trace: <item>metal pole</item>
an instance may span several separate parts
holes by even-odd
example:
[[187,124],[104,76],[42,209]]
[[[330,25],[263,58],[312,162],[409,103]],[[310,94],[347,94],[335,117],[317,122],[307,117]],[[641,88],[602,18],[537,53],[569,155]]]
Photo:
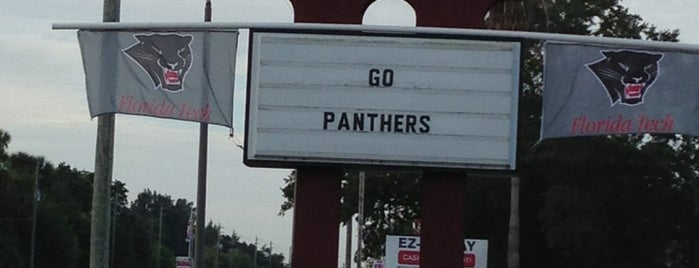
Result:
[[352,231],[352,227],[353,223],[351,217],[346,223],[346,241],[345,258],[345,262],[344,267],[347,268],[351,268],[352,261],[351,260],[352,250],[351,252],[352,242],[352,235],[353,235]]
[[358,214],[358,231],[357,238],[358,236],[357,243],[357,268],[361,268],[361,265],[363,256],[362,252],[363,242],[363,233],[364,227],[363,229],[364,217],[364,202],[365,180],[365,172],[360,170],[359,175],[359,181]]
[[520,224],[519,217],[519,202],[520,184],[520,180],[519,176],[513,176],[511,179],[511,197],[509,226],[508,247],[508,268],[519,268],[520,264],[519,249],[520,242],[519,229]]
[[38,201],[39,195],[38,197],[39,187],[39,171],[42,160],[38,160],[36,164],[35,175],[35,180],[33,198],[32,224],[31,234],[31,238],[29,266],[30,268],[34,268],[35,253],[36,235],[37,214],[38,206]]
[[[198,176],[197,191],[197,212],[195,237],[195,259],[194,268],[204,268],[205,266],[204,258],[205,254],[205,246],[204,235],[205,225],[206,191],[207,169],[208,133],[208,123],[200,123],[199,146]],[[205,6],[205,15],[204,22],[211,22],[211,1],[207,0]]]
[[273,267],[272,266],[272,250],[273,244],[270,240],[269,256],[269,268]]

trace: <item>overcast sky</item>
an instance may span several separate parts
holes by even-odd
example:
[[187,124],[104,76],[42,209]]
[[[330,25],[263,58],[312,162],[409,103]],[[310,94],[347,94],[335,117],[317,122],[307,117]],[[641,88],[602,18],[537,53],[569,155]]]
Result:
[[[22,1],[4,1],[0,16],[0,128],[12,134],[11,152],[21,151],[45,157],[54,164],[65,162],[76,169],[93,171],[94,165],[96,122],[89,117],[84,84],[84,76],[75,31],[50,29],[53,22],[102,22],[102,0],[27,0]],[[282,199],[280,188],[289,170],[258,169],[248,168],[242,164],[242,152],[228,134],[230,130],[219,126],[210,126],[207,205],[207,218],[221,224],[225,233],[235,230],[246,242],[254,242],[256,235],[263,244],[274,243],[274,251],[288,256],[291,238],[292,214],[283,217],[277,216]],[[196,199],[198,136],[199,125],[195,123],[122,115],[118,115],[116,120],[114,178],[123,181],[130,192],[130,201],[145,188],[177,198]],[[629,7],[632,13],[640,14],[646,21],[663,29],[680,29],[682,43],[699,44],[699,31],[694,29],[699,23],[699,2],[683,0],[625,0],[621,3]],[[203,0],[121,0],[121,22],[199,22],[203,20]],[[213,0],[213,22],[293,22],[291,5],[285,0]],[[414,23],[413,15],[407,10],[401,0],[382,0],[375,5],[386,5],[369,11],[365,20],[374,24],[397,24],[404,25]],[[244,76],[237,72],[235,130],[238,137],[242,132],[244,100]]]

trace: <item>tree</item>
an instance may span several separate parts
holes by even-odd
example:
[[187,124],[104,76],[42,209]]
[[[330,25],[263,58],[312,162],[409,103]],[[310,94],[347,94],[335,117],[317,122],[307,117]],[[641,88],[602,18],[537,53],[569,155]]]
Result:
[[[522,242],[522,266],[567,266],[625,267],[629,266],[660,267],[664,263],[677,263],[682,268],[687,262],[675,260],[676,256],[690,256],[689,252],[667,254],[675,257],[662,256],[667,252],[674,252],[678,245],[671,228],[662,226],[687,226],[679,215],[663,215],[663,212],[679,210],[681,215],[691,215],[687,210],[689,203],[681,201],[680,191],[673,191],[678,182],[697,176],[686,172],[684,176],[672,175],[679,170],[685,170],[689,167],[664,168],[653,163],[665,161],[676,164],[672,156],[676,150],[666,138],[651,137],[651,144],[640,141],[648,137],[592,138],[546,141],[536,146],[541,104],[541,44],[531,42],[526,48],[523,96],[520,100],[520,120],[519,165],[522,176]],[[643,22],[639,16],[630,13],[616,1],[597,1],[593,3],[581,1],[541,1],[539,6],[532,0],[520,5],[506,3],[490,12],[490,25],[497,28],[507,25],[517,30],[544,31],[563,33],[671,41],[675,41],[680,31],[659,31],[653,26]],[[646,157],[651,145],[657,160]],[[659,180],[649,185],[647,176]],[[648,230],[647,226],[659,226],[657,231]],[[613,150],[597,151],[598,147],[613,148]],[[654,245],[642,249],[633,247],[650,244]],[[556,175],[544,175],[539,172],[551,172]],[[641,236],[645,232],[653,232],[653,235]],[[628,170],[634,170],[634,174],[624,174]],[[617,185],[623,185],[631,188],[622,188]]]
[[11,136],[6,132],[1,129],[0,130],[0,163],[4,162],[6,160],[7,156],[6,150],[9,145],[11,138]]
[[[0,208],[0,267],[28,267],[30,253],[32,212],[37,163],[39,163],[39,200],[36,235],[36,267],[87,267],[89,258],[91,197],[93,173],[75,169],[64,163],[55,165],[39,157],[20,152],[11,154],[6,153],[10,140],[10,135],[0,129]],[[127,198],[128,190],[123,182],[114,179],[111,189],[112,206],[112,232],[110,259],[110,267],[155,267],[159,263],[161,267],[174,267],[175,256],[187,256],[187,249],[185,238],[189,216],[193,204],[185,199],[176,199],[145,188],[130,205]],[[246,254],[251,261],[255,250],[254,246],[242,243],[235,234],[221,237],[221,252],[244,261],[240,254]],[[209,252],[215,252],[219,227],[213,227],[211,222],[206,229],[206,242]],[[261,258],[259,267],[268,267],[269,253],[263,248],[257,252]],[[273,268],[285,268],[282,255],[271,254]],[[229,267],[228,258],[222,258],[219,267]],[[212,263],[216,254],[209,254],[211,258],[207,262]],[[162,237],[158,234],[162,223]],[[159,216],[162,208],[162,221]],[[246,267],[241,264],[234,267]]]
[[[114,264],[118,267],[131,267],[145,264],[155,267],[159,261],[162,268],[167,263],[174,261],[174,256],[187,256],[188,246],[185,240],[185,236],[190,212],[194,204],[183,199],[172,200],[172,197],[145,189],[132,203],[130,209],[120,212],[117,221],[117,228],[115,232],[123,235],[116,235],[117,253],[119,260]],[[162,209],[162,233],[159,238],[159,228],[161,227],[160,216],[161,207]],[[157,247],[161,250],[158,255]],[[161,244],[157,245],[160,239]]]

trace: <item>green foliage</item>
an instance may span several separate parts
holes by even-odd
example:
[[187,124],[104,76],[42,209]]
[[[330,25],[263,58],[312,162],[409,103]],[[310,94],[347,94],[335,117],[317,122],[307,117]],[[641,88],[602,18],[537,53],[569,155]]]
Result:
[[[523,247],[523,256],[550,256],[544,261],[547,266],[590,267],[663,267],[669,260],[667,254],[673,254],[668,246],[676,244],[675,238],[678,227],[694,229],[681,220],[692,213],[693,205],[682,198],[679,182],[667,164],[674,161],[673,150],[670,146],[654,143],[639,147],[622,138],[581,138],[570,140],[559,140],[543,143],[527,161],[533,161],[520,171],[524,180],[528,182],[521,192],[529,198],[536,192],[540,197],[535,205],[531,200],[523,198],[523,203],[522,214],[536,206],[537,217],[523,217],[523,232],[532,237],[530,242],[538,241],[540,247]],[[665,156],[661,157],[660,152],[652,149],[662,149]],[[536,189],[529,185],[537,183],[540,188]]]
[[[4,162],[6,160],[7,156],[6,150],[9,145],[11,138],[11,136],[6,132],[1,129],[0,130],[0,164]],[[1,167],[0,170],[2,169]]]
[[[54,265],[65,267],[81,267],[82,257],[88,255],[80,247],[81,242],[89,243],[89,210],[89,191],[84,191],[85,187],[89,188],[90,178],[87,173],[77,171],[61,163],[56,168],[50,163],[44,163],[42,159],[22,153],[6,155],[5,170],[0,173],[0,204],[3,208],[0,213],[0,245],[7,253],[0,260],[0,264],[9,267],[20,267],[28,265],[31,239],[32,213],[36,196],[37,200],[36,236],[37,235],[35,263],[39,268]],[[38,192],[34,194],[34,185],[38,175]],[[86,195],[87,201],[79,199]]]
[[[364,210],[364,232],[363,237],[364,243],[363,254],[367,257],[380,258],[384,250],[383,246],[386,235],[409,234],[416,234],[415,223],[420,217],[420,208],[419,204],[420,194],[421,174],[412,172],[366,172]],[[343,210],[357,211],[358,201],[358,176],[357,171],[345,174],[343,189],[344,195],[342,204]]]
[[[0,129],[0,208],[0,267],[28,267],[31,238],[32,214],[37,164],[39,164],[38,175],[38,199],[35,267],[88,267],[89,262],[91,197],[93,173],[77,170],[64,163],[56,165],[46,162],[41,158],[22,153],[7,154],[5,150],[9,146],[10,135]],[[112,183],[112,246],[110,254],[110,267],[130,268],[135,267],[175,267],[175,256],[187,256],[188,246],[185,239],[189,215],[193,207],[192,203],[184,199],[177,199],[146,189],[129,205],[127,198],[128,190],[123,182],[116,180]],[[219,252],[219,267],[247,267],[229,260],[250,260],[250,267],[254,267],[251,260],[254,253],[258,253],[259,267],[269,267],[270,254],[264,247],[256,250],[254,246],[240,241],[236,235],[222,236],[220,251],[215,247],[219,228],[210,223],[205,230],[207,256],[205,261],[213,265],[216,256]],[[272,253],[272,268],[284,268],[284,256]],[[162,222],[160,217],[162,207]]]
[[255,265],[253,263],[253,258],[249,255],[245,253],[238,249],[233,249],[228,255],[232,262],[234,267],[247,268],[255,268]]

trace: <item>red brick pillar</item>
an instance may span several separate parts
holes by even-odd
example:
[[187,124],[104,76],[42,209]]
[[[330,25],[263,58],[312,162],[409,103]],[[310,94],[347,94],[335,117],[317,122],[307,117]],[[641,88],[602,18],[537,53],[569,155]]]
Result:
[[361,24],[365,9],[375,0],[290,0],[294,10],[294,21],[297,23],[330,23],[353,24]]
[[[339,228],[341,191],[340,193],[341,170],[337,169],[305,167],[298,169],[296,186],[292,245],[291,268],[302,268],[337,267],[338,261]],[[290,0],[294,9],[294,21],[298,23],[330,23],[361,24],[364,11],[373,0]]]
[[469,28],[483,28],[485,15],[491,7],[498,3],[506,1],[504,0],[404,0],[412,6],[416,14],[416,22],[417,26],[432,27]]
[[304,167],[297,170],[297,176],[295,196],[293,227],[291,266],[295,268],[336,267],[338,262],[339,227],[340,211],[340,181],[341,173],[340,169]]
[[[421,238],[421,268],[463,268],[464,234],[465,189],[464,182],[467,178],[466,172],[425,172],[423,177],[421,209],[422,213]],[[417,26],[432,27],[471,28],[484,28],[484,15],[492,6],[504,0],[405,0],[415,9]]]
[[465,195],[464,184],[467,173],[445,172],[425,172],[423,177],[421,209],[422,213],[421,222],[420,267],[429,268],[463,268],[464,234],[464,212],[465,208],[464,199]]

